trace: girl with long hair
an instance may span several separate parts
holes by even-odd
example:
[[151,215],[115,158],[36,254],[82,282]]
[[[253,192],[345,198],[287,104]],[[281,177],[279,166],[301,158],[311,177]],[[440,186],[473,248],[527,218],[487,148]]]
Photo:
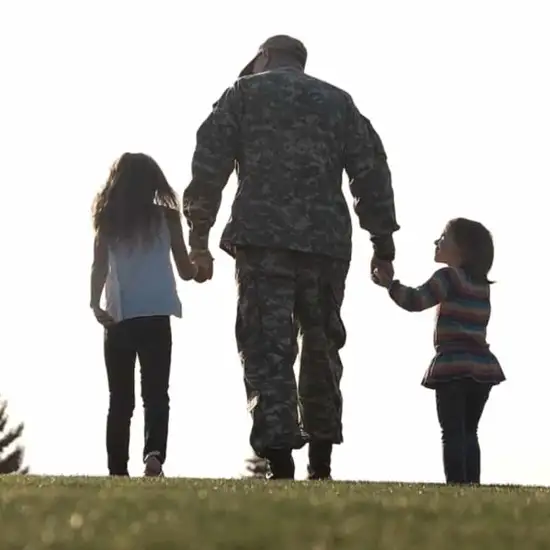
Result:
[[[180,277],[187,282],[197,276],[197,267],[190,261],[184,238],[177,197],[158,164],[150,156],[140,153],[125,153],[112,165],[107,181],[93,202],[94,255],[91,273],[91,307],[97,320],[104,326],[104,355],[110,395],[106,439],[109,474],[117,476],[128,476],[130,426],[135,404],[134,387],[135,361],[139,357],[145,429],[143,456],[146,476],[161,476],[166,454],[169,418],[169,385],[172,344],[170,316],[181,317],[182,311],[171,262],[171,254]],[[105,308],[99,304],[105,289]]]

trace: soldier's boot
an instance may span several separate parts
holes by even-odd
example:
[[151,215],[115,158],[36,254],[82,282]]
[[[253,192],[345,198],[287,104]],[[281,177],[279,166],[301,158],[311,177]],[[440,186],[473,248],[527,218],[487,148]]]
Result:
[[331,467],[332,443],[325,441],[312,441],[309,445],[309,449],[308,480],[331,480]]
[[291,450],[281,449],[270,449],[265,453],[269,466],[269,470],[267,475],[267,479],[274,480],[293,480],[295,475],[295,466]]

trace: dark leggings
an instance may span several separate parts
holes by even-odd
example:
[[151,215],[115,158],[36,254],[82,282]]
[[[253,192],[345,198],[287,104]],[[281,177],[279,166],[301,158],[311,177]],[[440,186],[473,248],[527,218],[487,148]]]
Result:
[[128,475],[130,426],[135,404],[134,388],[135,362],[139,358],[141,369],[141,392],[144,409],[144,457],[153,452],[157,454],[161,462],[165,461],[168,431],[169,413],[169,398],[168,394],[170,371],[172,342],[170,320],[168,316],[136,318],[125,320],[105,330],[104,349],[110,396],[106,439],[109,473],[113,475]]
[[448,484],[480,484],[480,449],[477,432],[480,420],[491,389],[489,384],[478,383],[469,379],[442,383],[436,390],[436,400],[438,417],[442,432],[443,458],[446,480]]

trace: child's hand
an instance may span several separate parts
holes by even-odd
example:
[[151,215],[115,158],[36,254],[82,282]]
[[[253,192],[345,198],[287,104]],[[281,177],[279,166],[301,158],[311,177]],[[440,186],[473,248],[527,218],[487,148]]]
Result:
[[195,282],[202,283],[203,283],[211,279],[212,277],[211,271],[206,267],[201,265],[199,265],[196,273],[194,278]]
[[189,281],[195,279],[199,271],[199,267],[193,262],[189,261],[184,269],[180,270],[179,274],[181,278],[185,281]]
[[106,328],[115,323],[114,319],[104,310],[98,306],[93,308],[93,312],[95,316],[97,321]]

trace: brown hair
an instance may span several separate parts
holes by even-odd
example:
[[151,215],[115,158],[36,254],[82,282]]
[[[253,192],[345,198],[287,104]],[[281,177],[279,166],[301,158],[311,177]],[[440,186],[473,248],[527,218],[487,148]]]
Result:
[[156,161],[149,156],[142,153],[125,153],[112,164],[106,183],[95,198],[92,209],[93,226],[96,233],[100,232],[111,240],[132,240],[136,238],[149,239],[154,235],[162,216],[162,207],[179,212],[179,204],[176,195]]
[[447,230],[460,251],[462,260],[461,268],[474,282],[490,284],[494,283],[488,279],[488,274],[492,267],[494,259],[494,247],[492,235],[486,227],[479,222],[463,218],[457,218],[450,221],[447,225]]

